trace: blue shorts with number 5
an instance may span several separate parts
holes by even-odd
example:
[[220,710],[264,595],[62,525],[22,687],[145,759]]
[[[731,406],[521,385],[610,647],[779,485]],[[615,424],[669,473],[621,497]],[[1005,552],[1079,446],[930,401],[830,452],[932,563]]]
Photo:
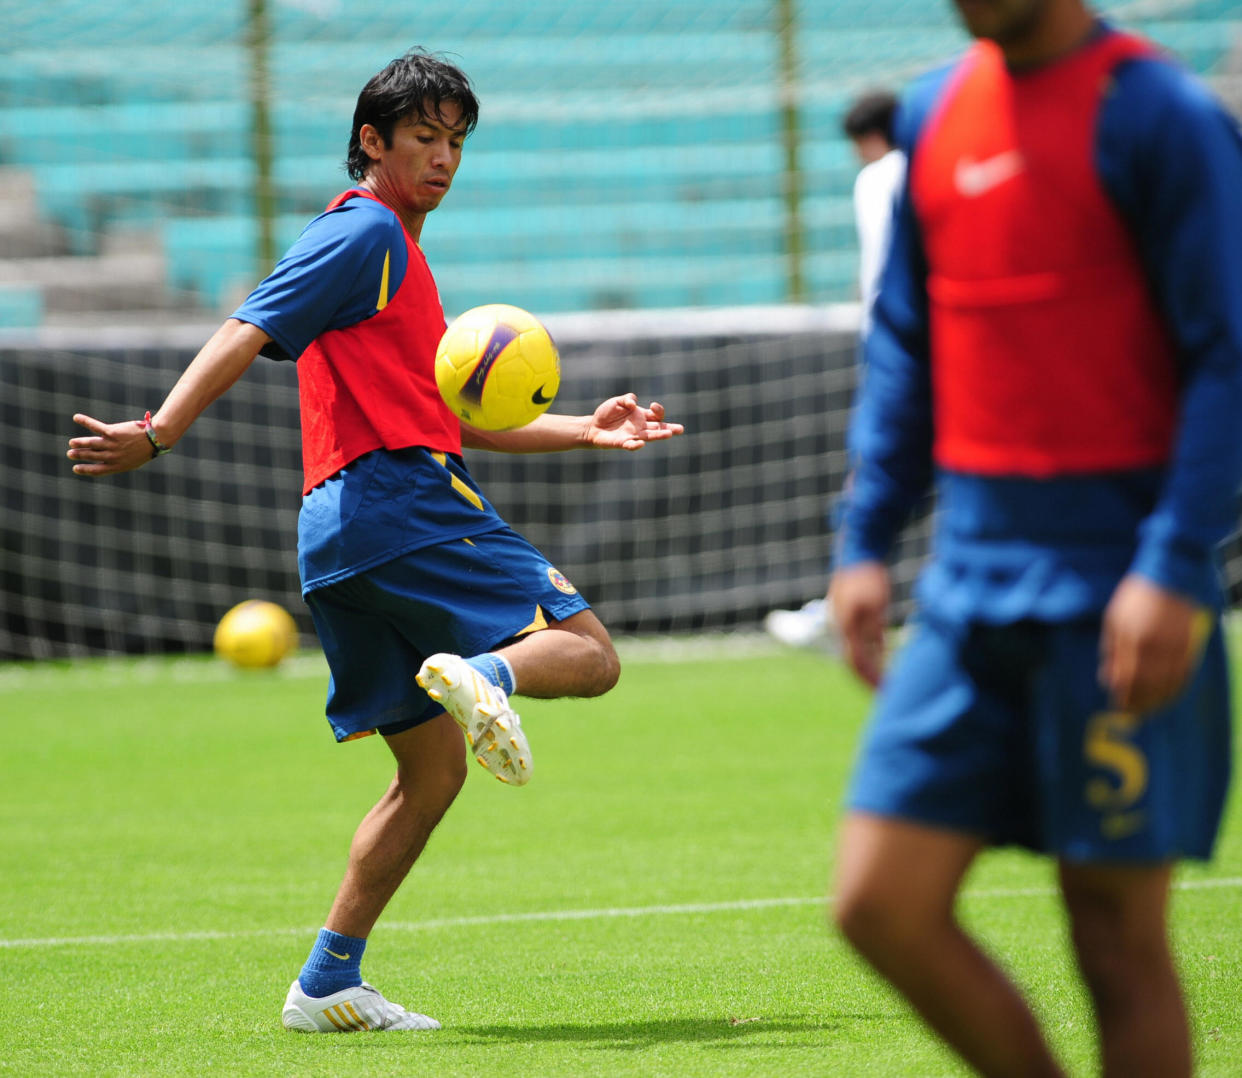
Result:
[[1208,858],[1217,834],[1229,779],[1231,738],[1228,674],[1220,624],[1216,625],[1187,689],[1171,706],[1141,717],[1113,710],[1098,682],[1099,620],[1059,624],[1025,622],[1007,626],[941,624],[926,618],[918,622],[881,688],[863,742],[849,797],[849,808],[975,835],[993,844],[1017,844],[1073,861],[1154,862],[1185,857]]

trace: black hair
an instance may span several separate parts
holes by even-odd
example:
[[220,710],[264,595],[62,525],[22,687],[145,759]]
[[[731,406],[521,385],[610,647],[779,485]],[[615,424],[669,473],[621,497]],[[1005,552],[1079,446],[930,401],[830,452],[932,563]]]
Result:
[[393,131],[397,122],[411,116],[421,119],[435,118],[443,121],[442,107],[447,101],[457,104],[461,111],[460,129],[464,138],[473,131],[478,121],[479,103],[469,80],[462,70],[439,55],[415,47],[390,63],[370,79],[359,95],[354,114],[345,168],[352,179],[361,182],[372,162],[360,144],[360,130],[364,124],[374,125],[388,147],[392,144]]
[[875,90],[858,97],[847,111],[842,122],[843,132],[851,139],[857,139],[869,134],[881,134],[891,146],[894,141],[893,123],[898,104],[897,96],[886,90]]

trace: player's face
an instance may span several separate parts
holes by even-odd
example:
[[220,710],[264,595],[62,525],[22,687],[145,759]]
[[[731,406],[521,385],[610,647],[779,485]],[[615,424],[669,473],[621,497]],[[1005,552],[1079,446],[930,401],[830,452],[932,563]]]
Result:
[[1048,9],[1052,6],[1049,0],[953,0],[967,29],[973,36],[989,39],[1004,47],[1020,43],[1037,31]]
[[425,214],[436,208],[449,189],[460,162],[465,135],[461,128],[461,108],[453,102],[442,102],[439,113],[428,107],[425,116],[412,115],[397,122],[393,129],[391,145],[387,145],[377,136],[368,148],[375,162],[367,175],[368,182],[377,192],[399,204],[399,209],[418,214]]
[[865,165],[875,162],[887,154],[892,147],[884,136],[877,132],[870,132],[852,140],[856,155],[861,164]]

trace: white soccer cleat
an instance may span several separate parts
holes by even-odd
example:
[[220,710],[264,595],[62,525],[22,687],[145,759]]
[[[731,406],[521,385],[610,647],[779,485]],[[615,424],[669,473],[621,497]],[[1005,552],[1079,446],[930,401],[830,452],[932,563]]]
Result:
[[315,1033],[382,1031],[436,1030],[441,1028],[440,1022],[428,1016],[409,1011],[385,999],[374,987],[365,983],[319,998],[309,996],[303,992],[299,981],[295,980],[288,993],[282,1013],[282,1024],[287,1029],[300,1032]]
[[505,693],[459,656],[442,653],[431,656],[425,661],[416,677],[418,683],[432,699],[441,704],[462,729],[477,762],[502,781],[514,785],[523,785],[530,780],[533,769],[531,752],[518,716],[511,708]]

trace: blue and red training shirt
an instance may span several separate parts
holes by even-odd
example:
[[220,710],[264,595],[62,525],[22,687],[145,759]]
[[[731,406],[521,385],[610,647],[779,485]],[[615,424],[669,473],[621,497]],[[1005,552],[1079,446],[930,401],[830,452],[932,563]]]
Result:
[[839,514],[837,565],[884,559],[913,506],[935,480],[937,499],[934,555],[920,582],[920,602],[943,616],[997,622],[1080,617],[1101,611],[1120,577],[1131,570],[1203,604],[1220,603],[1213,550],[1235,525],[1242,460],[1242,141],[1237,124],[1198,81],[1146,43],[1101,24],[1091,39],[1069,56],[1034,70],[1010,71],[992,44],[978,41],[958,62],[915,83],[899,111],[898,142],[911,160],[865,354],[863,379],[851,426],[852,479]]
[[505,525],[474,484],[461,458],[460,424],[440,398],[434,379],[434,354],[446,324],[436,287],[422,254],[393,211],[362,189],[346,192],[306,226],[301,236],[232,317],[260,326],[273,340],[263,353],[272,358],[298,360],[305,479],[298,540],[299,566],[304,592],[326,586],[422,547],[481,534]]

